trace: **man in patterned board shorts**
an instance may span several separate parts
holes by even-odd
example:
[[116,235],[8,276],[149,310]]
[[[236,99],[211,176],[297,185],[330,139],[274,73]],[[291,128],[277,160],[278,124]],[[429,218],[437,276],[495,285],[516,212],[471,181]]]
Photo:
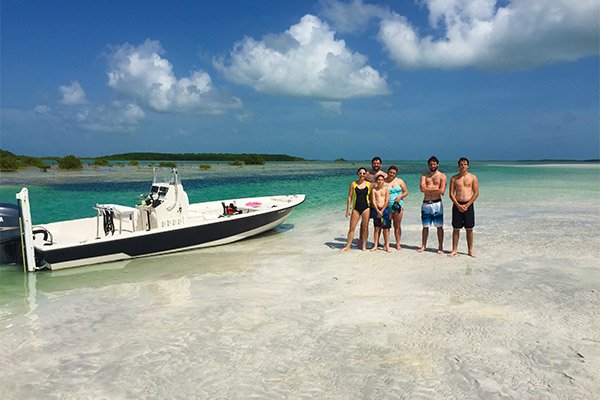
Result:
[[437,228],[438,246],[437,254],[443,254],[443,241],[444,237],[443,222],[443,208],[441,196],[445,193],[447,176],[438,170],[439,161],[434,155],[428,159],[429,172],[422,174],[420,182],[420,190],[424,193],[424,197],[421,212],[422,226],[423,224],[422,235],[422,246],[416,251],[421,252],[425,252],[429,231],[429,226],[433,225]]

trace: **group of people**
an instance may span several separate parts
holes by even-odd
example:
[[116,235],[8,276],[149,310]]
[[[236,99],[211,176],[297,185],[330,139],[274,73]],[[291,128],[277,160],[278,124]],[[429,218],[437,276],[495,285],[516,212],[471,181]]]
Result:
[[[357,170],[357,179],[350,184],[347,201],[346,216],[350,218],[347,242],[342,251],[349,251],[353,241],[356,228],[360,221],[360,232],[359,243],[362,250],[367,250],[368,228],[369,220],[373,218],[374,236],[372,251],[378,251],[380,236],[383,236],[383,250],[390,252],[390,231],[393,226],[397,250],[401,250],[401,223],[404,212],[404,200],[409,193],[406,184],[398,175],[398,167],[391,165],[386,172],[381,169],[382,161],[380,157],[374,157],[371,161],[372,169],[368,171],[362,167]],[[479,186],[477,177],[469,171],[469,160],[463,157],[458,160],[459,173],[451,177],[449,195],[453,204],[452,213],[453,238],[451,256],[455,256],[457,252],[460,230],[465,227],[469,257],[476,257],[473,248],[473,230],[475,221],[473,204],[479,195]],[[420,176],[420,190],[424,195],[421,210],[422,232],[422,242],[417,252],[425,252],[429,233],[429,227],[433,225],[437,228],[438,254],[444,254],[443,245],[444,238],[442,197],[446,191],[447,179],[445,174],[438,170],[439,161],[434,155],[428,159],[429,171]]]

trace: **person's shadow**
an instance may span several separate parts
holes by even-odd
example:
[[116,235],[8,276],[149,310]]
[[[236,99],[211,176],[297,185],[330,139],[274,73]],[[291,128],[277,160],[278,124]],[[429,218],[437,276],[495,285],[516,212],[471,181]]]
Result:
[[342,237],[336,237],[338,238],[334,238],[335,243],[331,241],[323,243],[331,249],[335,249],[340,250],[344,248],[346,243],[346,239]]
[[[331,249],[335,249],[340,250],[344,248],[346,244],[346,238],[341,237],[333,238],[333,241],[328,241],[323,244]],[[411,250],[416,251],[421,247],[419,246],[402,244],[401,246],[402,250]],[[437,253],[437,248],[426,248],[424,252],[431,253]],[[367,247],[370,248],[373,246],[373,243],[368,241],[367,243]],[[356,248],[357,239],[354,239],[353,244],[353,248]],[[449,251],[444,251],[444,254],[449,254]],[[458,254],[467,254],[465,253],[459,252]]]

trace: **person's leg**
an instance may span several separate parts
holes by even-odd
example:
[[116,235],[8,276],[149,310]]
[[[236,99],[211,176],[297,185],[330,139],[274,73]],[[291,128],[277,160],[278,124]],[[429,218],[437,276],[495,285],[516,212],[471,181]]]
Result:
[[402,230],[401,226],[403,218],[404,210],[404,208],[401,208],[401,211],[397,214],[399,214],[398,228],[399,234],[398,249],[401,249],[400,244],[401,242]]
[[473,250],[473,229],[466,229],[466,235],[467,239],[468,251],[469,256],[474,257],[475,259],[475,254]]
[[400,226],[399,217],[400,213],[392,213],[391,216],[393,225],[394,235],[396,242],[396,248],[399,249],[400,243]]
[[395,232],[396,238],[396,248],[397,250],[401,250],[401,238],[402,232],[401,225],[403,217],[403,210],[402,208],[399,212],[395,214],[394,225]]
[[424,252],[426,248],[428,237],[429,231],[429,227],[432,222],[433,213],[430,205],[424,203],[421,207],[421,219],[423,228],[422,229],[422,243],[421,247],[416,251],[420,252]]
[[422,230],[422,243],[421,247],[416,251],[420,252],[424,252],[426,248],[427,241],[429,232],[429,228],[427,227],[423,227]]
[[367,250],[366,243],[367,245],[368,234],[368,230],[370,213],[370,209],[364,210],[361,216],[361,230],[360,228],[361,236],[361,248],[363,251]]
[[388,228],[384,229],[383,228],[384,246],[384,250],[388,252],[390,251],[389,243],[390,241],[390,229]]
[[375,226],[374,231],[374,244],[371,250],[373,251],[377,251],[379,246],[379,239],[380,235],[381,227],[377,226]]
[[449,256],[453,256],[457,255],[457,249],[460,233],[460,229],[453,228],[452,241],[452,251],[449,255]]
[[355,229],[360,217],[358,211],[354,210],[353,209],[350,218],[349,227],[346,246],[341,250],[343,251],[349,251],[352,244]]
[[438,249],[437,253],[439,254],[443,254],[443,248],[444,232],[443,227],[439,227],[437,228],[438,244]]

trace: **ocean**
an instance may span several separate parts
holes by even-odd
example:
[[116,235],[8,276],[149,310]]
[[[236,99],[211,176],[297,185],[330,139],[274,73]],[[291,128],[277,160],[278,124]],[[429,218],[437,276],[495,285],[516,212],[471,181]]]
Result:
[[[396,164],[409,189],[402,226],[402,252],[341,252],[349,224],[344,215],[348,186],[359,167],[370,165],[366,162],[291,162],[239,167],[213,162],[210,170],[202,170],[197,163],[180,163],[179,172],[191,203],[229,198],[304,193],[307,200],[278,228],[260,236],[224,246],[68,270],[25,274],[15,266],[0,266],[0,397],[4,399],[37,398],[69,399],[216,398],[369,398],[593,398],[600,388],[597,379],[600,368],[599,300],[600,284],[600,167],[595,163],[471,162],[470,171],[479,177],[480,195],[476,203],[475,260],[467,256],[464,231],[460,237],[458,257],[436,255],[434,229],[429,238],[430,252],[416,253],[421,241],[419,176],[427,170],[426,162],[386,161],[385,166]],[[0,175],[0,202],[15,203],[14,194],[24,186],[29,187],[33,224],[95,215],[95,203],[136,204],[136,196],[149,190],[152,178],[151,167],[112,166],[75,172],[23,172]],[[450,201],[446,193],[445,250],[451,250]],[[457,172],[456,162],[442,162],[439,169],[450,177]]]

